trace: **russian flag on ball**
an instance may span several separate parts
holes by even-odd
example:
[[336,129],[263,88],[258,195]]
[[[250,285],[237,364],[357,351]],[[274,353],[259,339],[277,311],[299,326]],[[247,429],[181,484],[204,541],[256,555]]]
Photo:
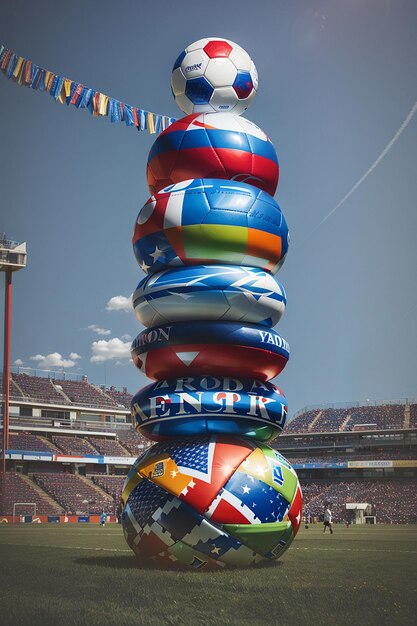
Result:
[[189,115],[177,121],[158,136],[149,153],[147,168],[147,180],[151,193],[157,192],[171,184],[198,177],[227,179],[249,183],[273,195],[277,188],[279,173],[278,159],[274,146],[267,136],[258,126],[246,119],[229,113],[203,113]]
[[288,250],[289,236],[287,224],[279,206],[270,195],[247,183],[215,179],[192,179],[167,188],[151,197],[138,214],[132,241],[136,258],[143,271],[150,274],[168,267],[209,263],[219,263],[231,265],[241,265],[263,269],[273,274],[277,272],[283,263]]
[[278,333],[261,325],[226,322],[183,322],[147,329],[140,333],[133,342],[131,348],[132,359],[137,367],[150,378],[157,380],[172,378],[173,374],[178,377],[204,375],[252,378],[263,381],[271,380],[282,371],[289,359],[289,345]]

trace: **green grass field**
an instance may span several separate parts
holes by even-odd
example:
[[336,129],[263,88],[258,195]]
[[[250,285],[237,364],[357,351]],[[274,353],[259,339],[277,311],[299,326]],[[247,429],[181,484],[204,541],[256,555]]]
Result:
[[104,528],[93,525],[4,525],[0,527],[0,620],[3,625],[50,624],[67,626],[85,624],[105,626],[118,625],[180,625],[207,626],[213,624],[251,625],[256,624],[328,624],[333,626],[359,624],[415,624],[417,620],[417,528],[401,526],[336,527],[333,535],[323,535],[321,526],[302,528],[291,547],[273,568],[211,572],[172,572],[142,568],[126,545],[119,525],[108,525]]

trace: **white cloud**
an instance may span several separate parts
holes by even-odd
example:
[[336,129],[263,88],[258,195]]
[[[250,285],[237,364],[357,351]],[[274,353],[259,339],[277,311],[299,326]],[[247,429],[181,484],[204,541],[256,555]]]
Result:
[[22,366],[24,363],[21,359],[17,359],[14,361],[14,365],[17,366]]
[[37,361],[37,367],[43,369],[47,369],[56,367],[63,368],[69,368],[75,366],[75,362],[72,358],[66,359],[58,352],[54,352],[49,354],[45,356],[40,354],[30,357],[30,360]]
[[124,341],[131,341],[132,339],[132,338],[129,334],[126,334],[122,335],[121,339]]
[[132,312],[132,296],[127,297],[121,296],[115,296],[110,298],[106,305],[106,310],[111,311],[117,311],[119,310],[127,312]]
[[76,360],[81,359],[82,357],[76,353],[70,353],[69,357],[70,359],[75,361]]
[[111,331],[107,329],[101,328],[94,324],[87,326],[87,329],[92,331],[99,335],[105,336],[111,334]]
[[99,340],[92,343],[92,356],[90,360],[93,363],[101,363],[109,360],[118,359],[130,359],[130,342],[124,342],[118,338],[114,338],[107,341],[105,340]]

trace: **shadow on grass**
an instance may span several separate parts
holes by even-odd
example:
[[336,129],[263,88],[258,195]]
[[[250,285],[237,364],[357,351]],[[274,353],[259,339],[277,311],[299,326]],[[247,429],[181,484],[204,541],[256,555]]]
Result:
[[93,567],[97,566],[106,568],[119,569],[154,569],[156,568],[149,563],[140,561],[133,556],[123,556],[114,555],[110,556],[106,556],[100,557],[98,556],[86,557],[74,559],[74,562],[81,565],[93,566]]
[[[210,571],[210,573],[221,574],[232,571],[237,571],[241,569],[248,571],[249,568],[229,567],[208,568],[207,571],[204,567],[197,568],[182,566],[163,567],[160,563],[156,563],[147,561],[141,561],[133,556],[123,556],[113,555],[111,556],[105,556],[101,557],[97,556],[86,557],[74,559],[75,563],[92,567],[99,566],[99,567],[124,570],[131,569],[137,570],[168,571],[194,571],[199,572]],[[258,570],[278,567],[282,565],[282,561],[272,561],[264,563],[250,566],[250,570]]]

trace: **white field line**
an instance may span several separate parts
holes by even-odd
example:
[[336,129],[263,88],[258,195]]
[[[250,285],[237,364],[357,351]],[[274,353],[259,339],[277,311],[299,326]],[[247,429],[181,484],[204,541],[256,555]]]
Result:
[[328,547],[330,548],[322,547],[310,547],[293,547],[292,550],[302,550],[306,551],[310,550],[321,551],[339,551],[362,552],[393,553],[402,554],[406,553],[411,554],[417,554],[417,550],[401,550],[379,549],[355,548],[340,548]]
[[[131,549],[122,549],[93,547],[71,546],[64,546],[24,543],[0,542],[0,545],[34,547],[39,548],[67,549],[97,551],[103,551],[123,553],[132,553]],[[417,550],[404,550],[376,549],[358,548],[312,547],[298,547],[294,546],[291,550],[301,550],[306,551],[310,550],[319,551],[338,551],[361,552],[391,553],[404,554],[417,554]]]
[[0,542],[0,545],[15,546],[21,546],[39,548],[69,549],[81,550],[100,551],[119,552],[123,552],[134,553],[129,549],[118,549],[108,548],[94,547],[72,546],[64,546],[52,545],[38,544],[28,543]]

